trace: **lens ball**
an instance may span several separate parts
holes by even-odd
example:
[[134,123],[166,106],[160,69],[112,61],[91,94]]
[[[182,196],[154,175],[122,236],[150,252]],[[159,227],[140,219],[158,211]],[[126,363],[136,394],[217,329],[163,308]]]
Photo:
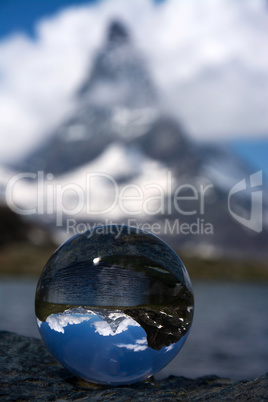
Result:
[[98,227],[72,237],[57,249],[46,264],[40,277],[36,290],[35,307],[37,322],[42,339],[56,360],[76,375],[88,381],[100,384],[123,385],[143,381],[162,369],[177,355],[186,340],[193,319],[193,296],[191,284],[188,274],[182,262],[175,252],[164,242],[154,235],[137,228],[121,225],[109,225]]

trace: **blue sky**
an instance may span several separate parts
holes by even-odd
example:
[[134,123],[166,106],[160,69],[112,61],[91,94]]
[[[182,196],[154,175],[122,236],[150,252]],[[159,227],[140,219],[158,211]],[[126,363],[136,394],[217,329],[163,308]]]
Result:
[[[190,136],[198,139],[235,141],[234,149],[243,157],[254,159],[254,164],[266,168],[268,121],[267,107],[268,101],[268,65],[267,8],[262,0],[229,1],[225,0],[152,1],[148,0],[105,0],[101,2],[92,0],[48,0],[44,1],[24,0],[0,0],[0,64],[1,82],[0,107],[2,112],[0,118],[0,131],[7,134],[1,141],[0,159],[17,158],[50,131],[62,121],[69,112],[72,96],[88,71],[96,51],[102,46],[104,33],[109,20],[116,14],[127,23],[134,37],[136,45],[146,56],[147,64],[168,108],[181,120]],[[238,146],[242,139],[244,145]]]
[[264,177],[267,183],[268,177],[268,138],[244,139],[230,141],[231,148],[233,149],[235,153],[250,163],[252,167],[252,174],[255,170],[262,169],[263,171]]
[[35,36],[35,24],[39,19],[50,16],[54,13],[59,11],[59,10],[68,6],[92,3],[99,0],[45,0],[40,1],[32,0],[0,0],[0,13],[1,17],[0,32],[0,38],[8,36],[18,31],[22,31],[33,37]]

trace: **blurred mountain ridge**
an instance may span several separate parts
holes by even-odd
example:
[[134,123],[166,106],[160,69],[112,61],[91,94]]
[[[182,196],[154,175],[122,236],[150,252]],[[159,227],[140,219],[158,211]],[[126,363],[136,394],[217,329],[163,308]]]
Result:
[[[251,168],[226,147],[197,143],[188,137],[186,131],[177,119],[170,115],[162,108],[160,96],[148,70],[144,58],[135,47],[127,28],[119,21],[113,21],[108,28],[106,41],[96,56],[91,73],[78,90],[76,96],[76,108],[72,115],[39,147],[22,162],[15,166],[16,171],[53,173],[57,183],[79,183],[84,173],[105,172],[112,175],[117,182],[141,185],[148,180],[155,183],[165,170],[173,173],[173,193],[180,184],[188,186],[182,194],[185,197],[194,197],[189,187],[211,186],[212,190],[208,192],[206,200],[208,204],[204,215],[187,212],[180,217],[176,212],[138,216],[139,221],[164,224],[165,219],[175,220],[179,217],[182,223],[195,224],[197,218],[211,224],[215,231],[209,236],[199,232],[185,235],[163,234],[163,237],[173,245],[178,243],[191,249],[201,250],[211,246],[216,253],[253,254],[266,255],[267,226],[258,234],[242,226],[231,217],[227,204],[228,194],[233,185],[253,173]],[[251,194],[250,190],[237,195],[232,204],[235,211],[249,219],[251,203]],[[105,220],[103,216],[86,216],[82,214],[77,219],[78,223],[86,220],[93,223],[94,219]],[[128,216],[115,214],[109,217],[123,223]],[[109,188],[102,184],[103,191],[109,193]],[[184,204],[186,210],[190,202],[185,199]],[[52,225],[53,219],[49,219],[47,224]],[[119,171],[121,160],[123,168]],[[166,199],[171,195],[166,193]]]
[[[87,77],[77,93],[77,107],[73,114],[63,125],[56,129],[54,134],[22,162],[18,164],[15,168],[22,171],[34,172],[41,170],[55,174],[61,174],[66,172],[93,160],[102,153],[107,146],[116,140],[129,146],[139,148],[151,157],[168,160],[173,153],[172,160],[180,154],[182,167],[186,155],[194,152],[191,144],[178,122],[161,112],[156,91],[145,65],[144,59],[135,48],[125,27],[120,23],[116,21],[109,26],[106,43],[96,57],[91,74]],[[193,155],[192,160],[196,160],[198,155]]]

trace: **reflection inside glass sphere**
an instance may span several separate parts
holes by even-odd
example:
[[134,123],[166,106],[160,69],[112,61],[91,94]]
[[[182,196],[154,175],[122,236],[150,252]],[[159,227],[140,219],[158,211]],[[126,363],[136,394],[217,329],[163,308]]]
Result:
[[102,384],[121,385],[142,381],[159,371],[174,358],[184,344],[191,325],[193,314],[193,297],[190,280],[186,270],[178,256],[166,244],[156,237],[139,229],[125,226],[110,225],[101,227],[75,236],[59,247],[45,266],[38,283],[36,293],[36,314],[39,330],[43,340],[56,359],[64,366],[77,375],[89,381]]

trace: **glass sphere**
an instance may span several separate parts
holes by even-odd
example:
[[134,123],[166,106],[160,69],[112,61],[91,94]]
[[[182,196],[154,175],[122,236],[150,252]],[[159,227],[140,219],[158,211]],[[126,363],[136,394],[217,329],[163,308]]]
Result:
[[134,227],[119,225],[98,226],[97,228],[74,236],[60,246],[51,257],[44,268],[37,285],[35,301],[35,309],[38,326],[42,339],[57,361],[76,375],[88,381],[101,384],[120,385],[129,384],[144,380],[156,373],[169,363],[177,354],[186,340],[193,319],[193,296],[191,284],[187,271],[177,254],[165,243],[156,236]]

